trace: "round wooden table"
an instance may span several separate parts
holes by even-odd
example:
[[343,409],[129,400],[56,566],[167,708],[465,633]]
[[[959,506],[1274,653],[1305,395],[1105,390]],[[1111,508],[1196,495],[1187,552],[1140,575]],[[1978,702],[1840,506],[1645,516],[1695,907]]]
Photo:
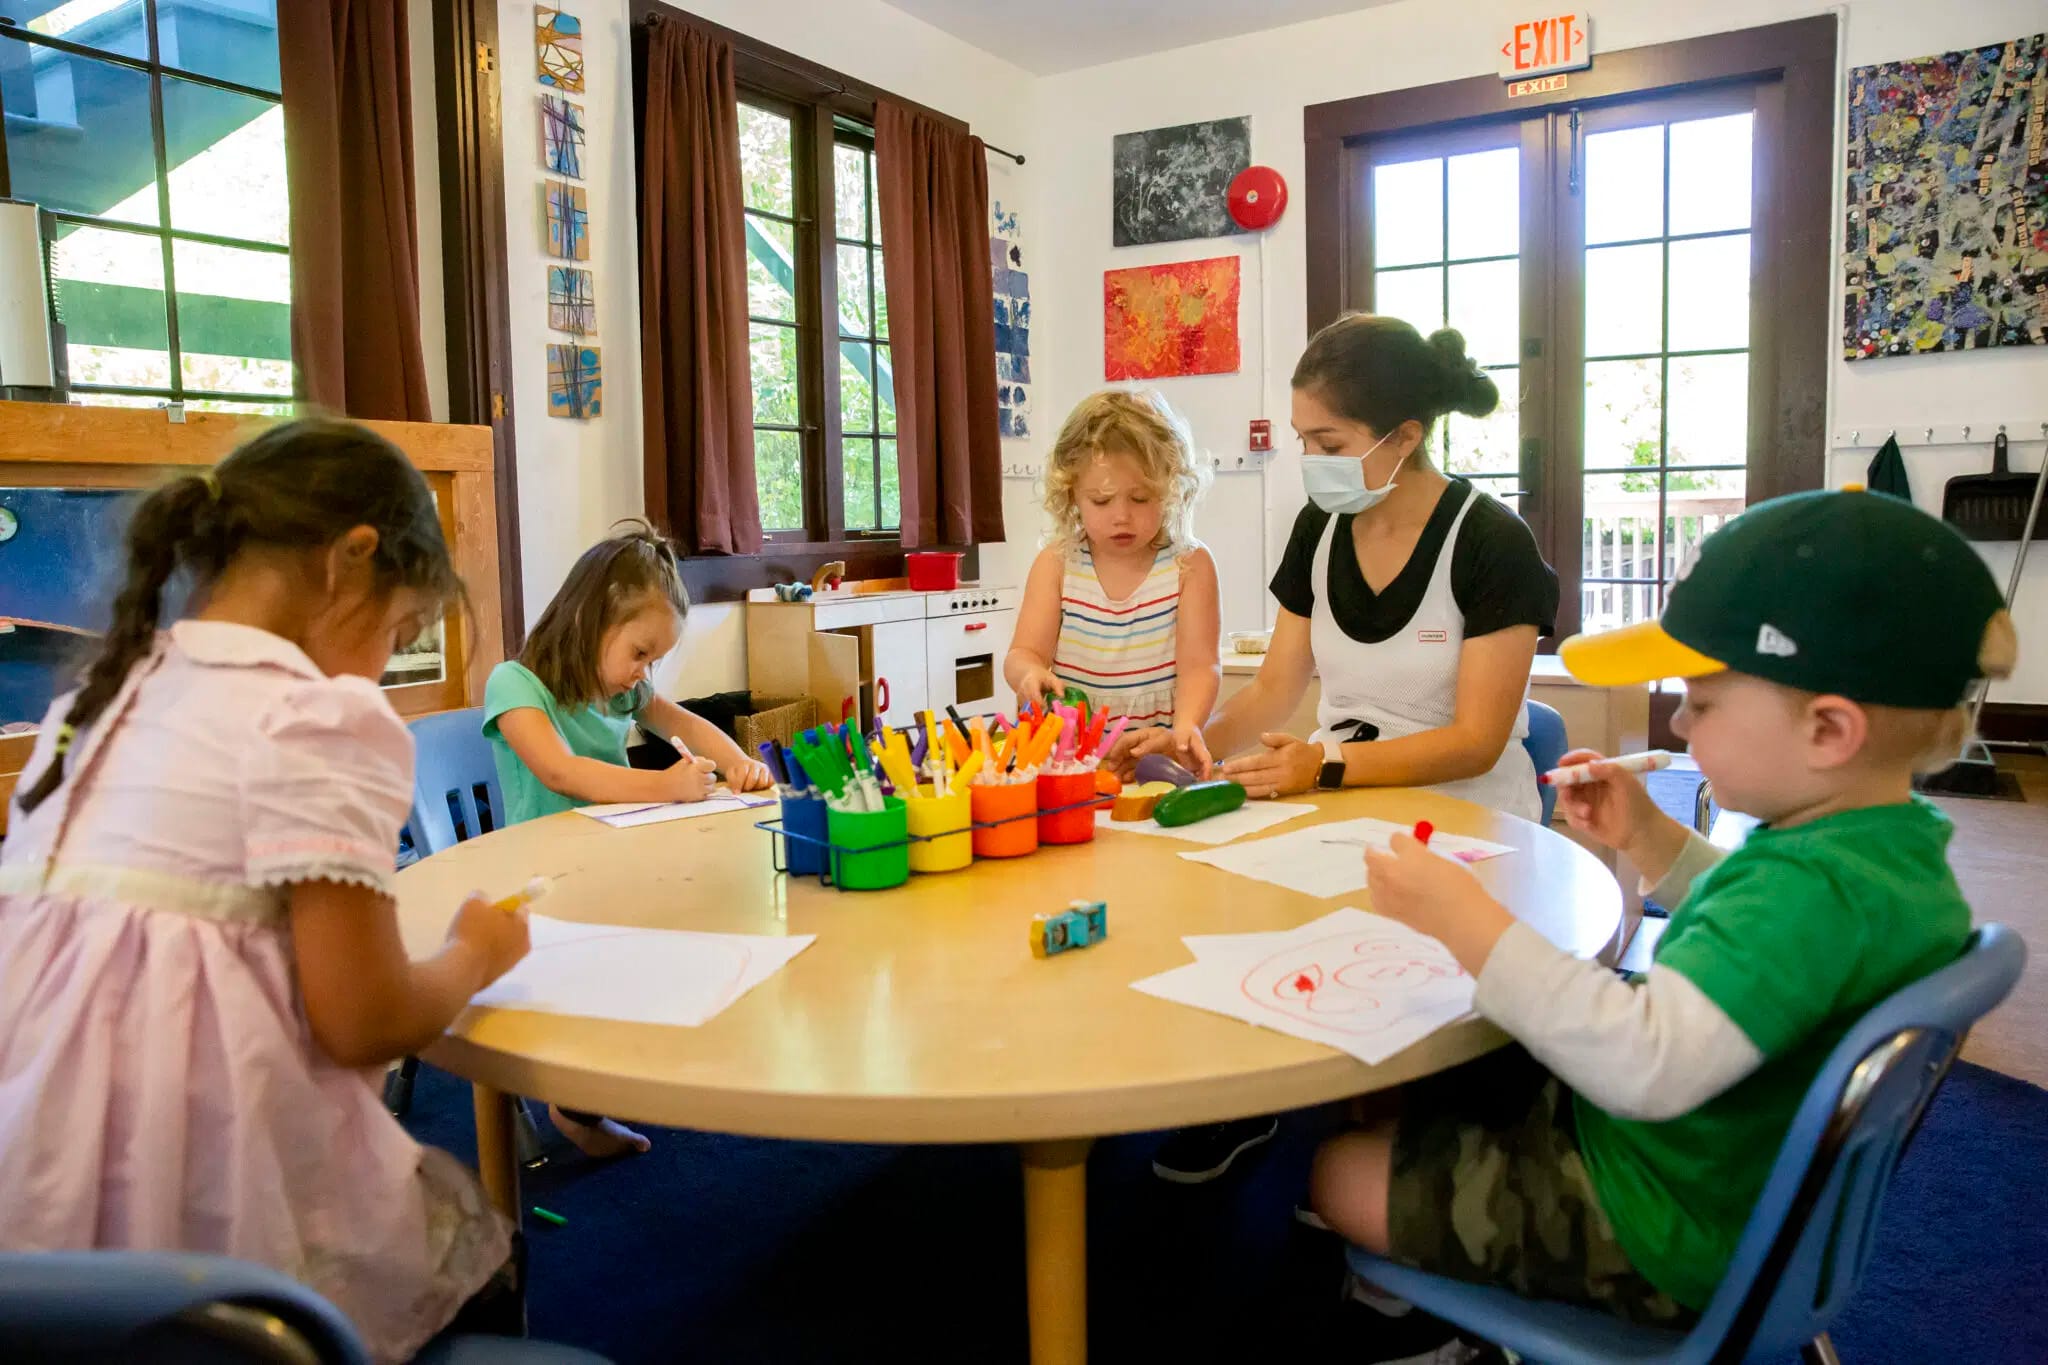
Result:
[[[397,878],[401,926],[416,958],[435,950],[460,899],[474,888],[502,895],[539,873],[560,878],[542,909],[562,919],[652,927],[819,937],[786,967],[702,1028],[666,1028],[489,1008],[468,1009],[425,1057],[475,1084],[480,1172],[494,1202],[516,1220],[519,1208],[508,1096],[528,1096],[631,1121],[770,1137],[872,1143],[1017,1143],[1023,1157],[1031,1359],[1074,1362],[1085,1358],[1085,1163],[1093,1138],[1284,1111],[1382,1089],[1459,1064],[1500,1045],[1504,1035],[1479,1019],[1447,1027],[1376,1067],[1320,1046],[1132,991],[1131,982],[1191,961],[1181,935],[1289,929],[1347,903],[1370,909],[1368,892],[1320,900],[1179,858],[1194,845],[1174,839],[1105,832],[1095,842],[923,877],[885,893],[842,892],[774,873],[760,809],[619,831],[570,812],[475,838],[404,870]],[[1420,790],[1356,790],[1291,798],[1320,808],[1269,833],[1366,815],[1492,839],[1517,851],[1477,866],[1478,877],[1520,917],[1561,947],[1588,958],[1610,947],[1622,920],[1621,889],[1597,857],[1548,828]],[[1027,947],[1030,918],[1078,899],[1107,901],[1109,936],[1103,943],[1041,961]]]

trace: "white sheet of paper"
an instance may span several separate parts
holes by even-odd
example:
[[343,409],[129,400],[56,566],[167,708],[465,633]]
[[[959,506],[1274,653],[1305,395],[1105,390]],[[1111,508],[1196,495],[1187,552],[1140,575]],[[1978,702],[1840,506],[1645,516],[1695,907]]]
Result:
[[1139,822],[1115,822],[1107,809],[1097,813],[1098,830],[1163,836],[1202,844],[1217,845],[1264,830],[1302,815],[1314,812],[1318,808],[1307,804],[1254,801],[1236,810],[1185,826],[1167,828],[1150,819]]
[[506,975],[473,997],[471,1004],[636,1023],[686,1027],[703,1025],[784,966],[814,941],[815,935],[769,936],[650,929],[570,922],[536,914],[530,917],[532,952]]
[[1132,983],[1135,990],[1333,1047],[1371,1065],[1381,1062],[1470,1011],[1474,981],[1439,942],[1390,920],[1348,906],[1294,930],[1271,934],[1198,936],[1211,941],[1195,963]]
[[[1301,829],[1244,845],[1212,851],[1183,853],[1179,856],[1322,899],[1363,891],[1368,882],[1362,854],[1366,847],[1388,848],[1392,835],[1412,828],[1369,817]],[[1439,832],[1431,839],[1430,851],[1455,862],[1474,863],[1515,851],[1511,847],[1474,838]]]
[[614,828],[626,828],[725,813],[776,804],[774,795],[757,793],[737,794],[721,786],[703,801],[683,803],[621,803],[580,807],[575,811]]

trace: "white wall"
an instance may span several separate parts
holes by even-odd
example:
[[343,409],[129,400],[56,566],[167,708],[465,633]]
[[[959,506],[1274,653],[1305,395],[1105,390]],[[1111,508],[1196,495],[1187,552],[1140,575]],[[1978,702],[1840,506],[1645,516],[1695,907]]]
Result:
[[[515,413],[527,620],[535,620],[577,555],[618,519],[642,514],[643,459],[630,48],[625,0],[567,0],[565,8],[582,19],[586,68],[585,114],[587,187],[603,373],[603,414],[587,423],[546,415],[545,344],[560,338],[546,330],[544,237],[538,140],[538,96],[529,0],[499,0]],[[737,0],[696,0],[687,10],[963,120],[987,140],[1029,154],[1028,74],[875,0],[781,0],[769,6]],[[681,647],[660,678],[670,695],[694,695],[746,686],[742,610],[734,604],[702,604],[693,610]],[[1030,171],[991,157],[991,196],[1028,208]]]
[[[1494,71],[1500,31],[1528,10],[1512,0],[1410,1],[1040,79],[1034,85],[1031,150],[1041,155],[1038,201],[1057,210],[1037,215],[1030,228],[1033,256],[1035,405],[1043,447],[1067,407],[1102,384],[1101,271],[1232,252],[1244,255],[1243,367],[1239,375],[1162,381],[1161,389],[1189,416],[1199,441],[1230,464],[1243,448],[1249,418],[1270,417],[1280,450],[1264,480],[1264,546],[1252,526],[1213,544],[1226,586],[1227,624],[1236,625],[1249,584],[1267,577],[1302,501],[1296,452],[1287,430],[1287,376],[1306,337],[1305,242],[1299,198],[1263,243],[1237,238],[1115,249],[1110,246],[1111,139],[1117,132],[1251,114],[1253,160],[1278,167],[1298,196],[1303,178],[1303,106],[1383,90],[1464,78]],[[1832,429],[1970,421],[2010,416],[2048,418],[2048,357],[2032,347],[2011,350],[1831,365]],[[1968,5],[1932,6],[1919,0],[1854,0],[1842,6],[1848,65],[1899,59],[2037,32],[2044,22],[2039,0],[1972,0]],[[1809,0],[1609,0],[1595,8],[1595,53],[1780,21],[1829,9]],[[2021,592],[2024,675],[1993,695],[2009,700],[2048,701],[2048,555],[2042,555]],[[1916,494],[1937,506],[1948,466],[1989,468],[1986,448],[1914,471]],[[2033,469],[2040,458],[2038,444],[2015,449],[2016,464]],[[1211,496],[1241,497],[1245,476],[1235,476]],[[1840,478],[1868,457],[1834,462]],[[1267,316],[1262,339],[1259,309],[1261,275]],[[1830,317],[1839,317],[1839,294],[1830,290]]]

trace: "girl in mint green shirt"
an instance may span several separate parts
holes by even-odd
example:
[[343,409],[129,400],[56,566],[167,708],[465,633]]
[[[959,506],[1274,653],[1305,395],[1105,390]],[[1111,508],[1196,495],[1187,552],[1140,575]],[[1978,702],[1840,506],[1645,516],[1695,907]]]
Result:
[[[535,626],[518,658],[496,666],[486,684],[483,731],[489,740],[511,824],[589,804],[702,800],[711,791],[717,772],[737,791],[761,790],[773,785],[769,772],[714,726],[654,692],[648,674],[677,644],[688,602],[675,552],[665,540],[644,525],[599,543],[581,556]],[[549,1106],[550,1119],[579,1148],[593,1157],[648,1150],[647,1138],[609,1118]],[[664,771],[638,770],[629,765],[625,746],[634,722],[677,745],[683,757]]]
[[[511,824],[587,804],[702,800],[711,790],[716,769],[738,791],[762,790],[773,784],[767,770],[710,723],[655,693],[648,679],[652,667],[676,647],[688,600],[673,550],[660,536],[645,527],[601,541],[581,556],[536,625],[519,657],[495,667],[485,689],[483,732],[490,741]],[[653,771],[630,768],[625,747],[634,722],[683,749],[686,755],[668,769]]]

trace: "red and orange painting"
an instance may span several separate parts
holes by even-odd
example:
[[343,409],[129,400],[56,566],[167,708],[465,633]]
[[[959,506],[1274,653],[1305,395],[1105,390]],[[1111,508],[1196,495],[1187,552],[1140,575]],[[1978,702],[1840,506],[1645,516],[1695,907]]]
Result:
[[1104,279],[1105,378],[1111,380],[1154,378],[1237,372],[1240,365],[1238,318],[1241,270],[1239,257],[1231,256],[1107,271]]

